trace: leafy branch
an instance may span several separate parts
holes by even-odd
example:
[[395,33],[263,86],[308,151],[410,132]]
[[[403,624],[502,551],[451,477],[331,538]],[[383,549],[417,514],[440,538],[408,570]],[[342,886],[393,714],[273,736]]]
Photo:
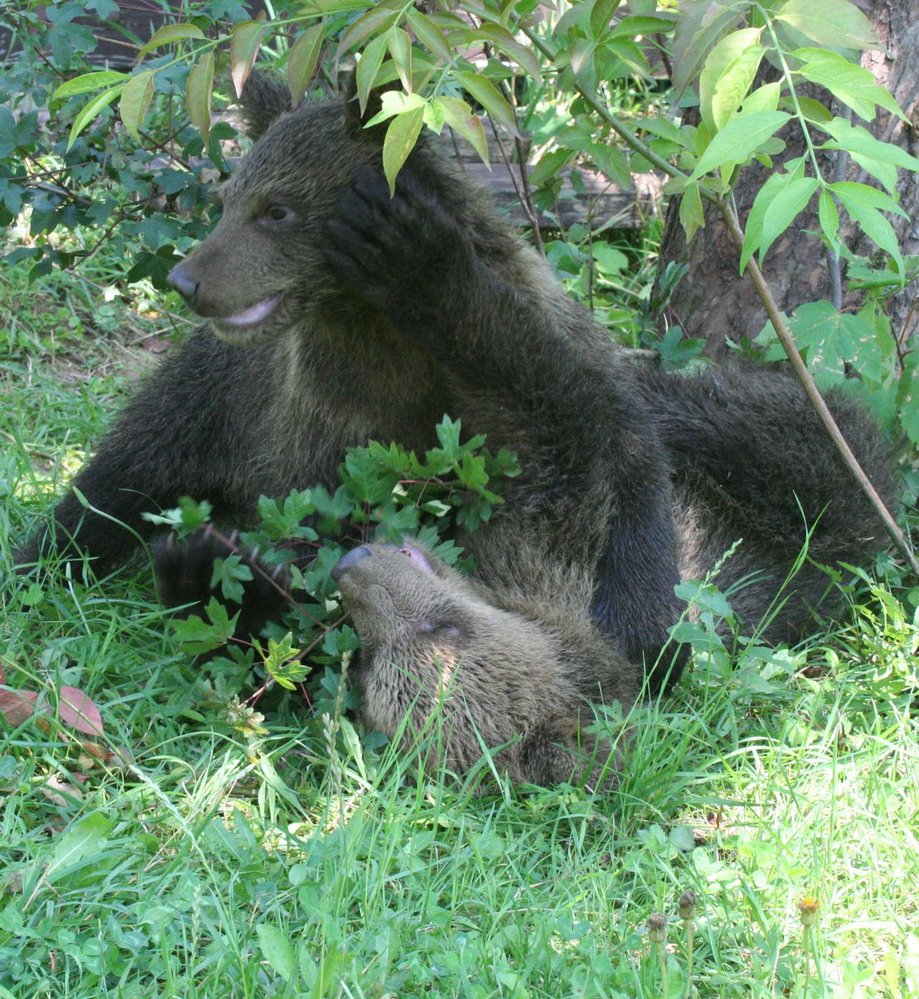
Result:
[[[845,439],[804,361],[765,277],[750,251],[751,242],[741,226],[728,193],[719,193],[700,183],[697,188],[700,196],[717,207],[740,256],[742,272],[748,274],[774,328],[795,374],[844,462],[880,517],[888,533],[915,573],[919,574],[919,563],[906,537],[861,466]],[[688,186],[700,171],[698,165],[693,175],[685,173],[659,155],[630,128],[597,99],[596,94],[576,78],[574,85],[581,97],[601,119],[607,123],[626,145],[664,173]],[[524,29],[529,40],[551,63],[558,57],[530,29]],[[795,105],[806,135],[806,123],[795,96]],[[817,166],[812,144],[808,135],[808,145],[812,152],[815,171]],[[787,63],[783,60],[783,71],[790,77]],[[712,170],[719,164],[712,163]]]

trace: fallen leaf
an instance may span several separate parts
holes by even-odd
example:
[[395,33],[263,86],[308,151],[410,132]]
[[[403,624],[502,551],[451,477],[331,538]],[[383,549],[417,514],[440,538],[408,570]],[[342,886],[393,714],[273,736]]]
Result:
[[93,736],[103,736],[104,732],[101,714],[92,700],[78,689],[70,686],[61,686],[59,694],[59,708],[60,718],[64,723],[82,733]]
[[19,690],[0,690],[0,714],[11,727],[19,727],[33,715],[39,695],[35,692]]
[[[104,729],[100,712],[92,700],[77,688],[65,685],[60,688],[58,695],[58,712],[61,723],[66,727],[86,735],[97,737],[104,737]],[[33,716],[37,709],[42,715],[53,716],[54,712],[53,707],[38,692],[23,689],[15,690],[0,690],[0,715],[12,727],[18,727]]]

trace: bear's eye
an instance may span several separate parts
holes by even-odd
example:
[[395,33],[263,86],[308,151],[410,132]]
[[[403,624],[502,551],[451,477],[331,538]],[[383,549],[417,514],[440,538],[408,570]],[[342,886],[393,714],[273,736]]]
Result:
[[440,636],[441,637],[458,638],[461,633],[460,629],[455,625],[436,619],[424,619],[418,623],[416,630],[421,634]]
[[397,549],[399,553],[409,558],[425,572],[429,574],[433,574],[433,570],[427,560],[421,552],[409,545],[405,545]]
[[286,223],[295,220],[295,215],[294,210],[284,205],[275,204],[268,207],[264,212],[262,216],[262,221],[272,224]]

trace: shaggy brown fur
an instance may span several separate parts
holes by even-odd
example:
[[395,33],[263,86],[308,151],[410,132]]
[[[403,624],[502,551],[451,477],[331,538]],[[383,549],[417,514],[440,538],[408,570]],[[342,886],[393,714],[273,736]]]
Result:
[[431,747],[429,766],[443,763],[458,774],[467,771],[482,757],[483,749],[496,750],[495,763],[513,780],[545,785],[568,781],[603,779],[601,772],[610,752],[602,745],[581,745],[580,714],[590,703],[620,701],[627,712],[639,692],[637,671],[589,626],[590,586],[552,592],[542,602],[533,597],[511,610],[500,606],[485,587],[454,572],[413,541],[402,546],[367,544],[347,554],[333,571],[362,642],[357,677],[363,692],[361,715],[366,725],[393,738],[401,732],[406,748],[413,748],[422,736]]

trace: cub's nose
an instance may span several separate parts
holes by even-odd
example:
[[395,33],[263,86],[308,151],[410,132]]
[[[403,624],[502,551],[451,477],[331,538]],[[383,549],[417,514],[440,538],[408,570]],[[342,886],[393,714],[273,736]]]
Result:
[[362,545],[345,554],[336,564],[331,571],[331,575],[336,581],[340,579],[342,575],[355,566],[356,564],[372,554],[369,547]]
[[192,278],[183,267],[183,264],[178,264],[171,270],[167,276],[167,282],[187,300],[191,303],[196,299],[199,287],[199,283]]

